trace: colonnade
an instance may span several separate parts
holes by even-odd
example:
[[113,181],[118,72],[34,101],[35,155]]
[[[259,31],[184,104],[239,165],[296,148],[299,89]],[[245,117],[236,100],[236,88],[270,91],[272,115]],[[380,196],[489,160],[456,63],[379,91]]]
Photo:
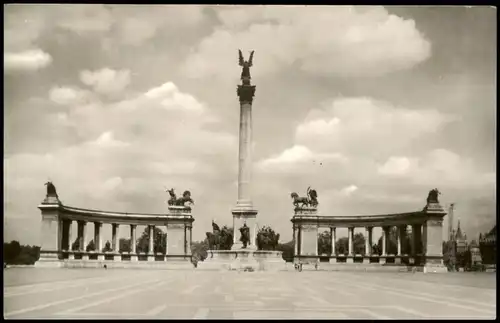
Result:
[[[110,212],[82,209],[65,206],[59,200],[49,203],[42,203],[39,207],[42,212],[42,240],[39,264],[48,263],[58,263],[57,266],[65,266],[64,262],[93,261],[103,262],[130,261],[134,262],[148,261],[191,261],[192,224],[194,220],[192,216],[190,207],[178,206],[169,206],[169,214],[134,214]],[[147,253],[137,252],[136,244],[137,240],[137,228],[140,224],[146,226],[149,234],[148,248]],[[162,252],[155,252],[155,242],[154,238],[155,228],[165,228],[166,241]],[[120,252],[119,234],[122,227],[129,231],[130,247],[128,252]],[[103,251],[103,228],[105,224],[111,225],[111,250]],[[93,238],[95,250],[85,251],[88,244],[87,229],[89,224],[94,224],[94,233]],[[77,250],[72,250],[72,244],[75,239],[79,242]],[[77,222],[76,233],[73,229],[73,222]]]
[[[344,262],[349,263],[355,262],[384,264],[389,261],[398,264],[405,263],[411,265],[442,266],[442,220],[446,213],[438,204],[433,204],[431,208],[427,207],[420,211],[396,214],[357,216],[340,217],[332,216],[319,216],[316,209],[310,208],[296,208],[292,219],[295,262],[307,263],[308,262],[319,262],[318,247],[318,238],[319,228],[323,227],[330,228],[332,252],[330,256],[330,263]],[[348,228],[348,249],[346,254],[341,255],[336,253],[337,233],[337,228]],[[354,246],[354,233],[356,228],[364,228],[364,235],[365,239],[364,252],[355,253]],[[382,228],[381,253],[374,253],[373,229],[377,227]],[[397,228],[396,240],[397,248],[396,253],[389,254],[388,250],[390,233],[393,228]],[[405,242],[409,226],[411,226],[412,236],[407,246]]]

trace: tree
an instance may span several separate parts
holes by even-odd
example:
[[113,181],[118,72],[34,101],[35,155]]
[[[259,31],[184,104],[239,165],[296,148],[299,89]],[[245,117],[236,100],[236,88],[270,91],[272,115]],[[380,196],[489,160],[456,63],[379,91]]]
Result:
[[191,250],[193,259],[193,262],[196,263],[199,261],[203,261],[205,260],[207,256],[208,246],[206,239],[203,241],[196,242],[192,242],[191,246]]
[[78,251],[79,249],[80,243],[80,239],[79,240],[78,236],[72,244],[71,249],[73,251]]
[[336,250],[338,255],[347,255],[348,253],[348,237],[342,237],[336,241]]
[[[388,233],[388,241],[386,245],[386,254],[398,254],[398,249],[399,229],[396,227],[391,227]],[[405,238],[402,242],[402,249],[401,251],[406,253],[411,254],[411,239],[413,238],[413,234],[411,231],[406,233]],[[378,248],[379,254],[382,254],[382,235],[378,240]]]
[[107,241],[106,242],[104,248],[101,250],[104,252],[108,252],[112,251],[111,244],[109,240]]
[[332,249],[331,240],[331,235],[330,231],[326,230],[325,231],[319,234],[318,237],[318,253],[319,255],[326,254],[331,254]]
[[354,254],[358,254],[365,255],[365,238],[363,234],[358,232],[359,233],[355,233],[353,239],[353,250]]
[[121,238],[120,240],[119,238],[119,251],[120,253],[129,252],[131,251],[130,246],[130,239]]
[[[154,227],[154,253],[165,253],[166,239],[166,234],[160,228]],[[149,229],[147,226],[137,241],[136,246],[136,250],[139,254],[141,252],[148,253],[149,251]]]
[[278,243],[280,235],[275,233],[275,232],[272,228],[267,226],[263,226],[258,232],[257,235],[256,242],[258,250],[276,250]]
[[21,251],[21,246],[18,241],[14,240],[9,243],[4,243],[4,262],[9,263],[13,263],[16,258],[20,255]]
[[93,239],[91,240],[90,241],[86,247],[86,251],[88,252],[91,251],[95,251],[96,249],[95,243],[94,243]]
[[285,261],[290,262],[292,262],[294,257],[294,242],[293,240],[283,244],[281,243],[278,244],[276,248],[276,251],[282,251],[282,257]]

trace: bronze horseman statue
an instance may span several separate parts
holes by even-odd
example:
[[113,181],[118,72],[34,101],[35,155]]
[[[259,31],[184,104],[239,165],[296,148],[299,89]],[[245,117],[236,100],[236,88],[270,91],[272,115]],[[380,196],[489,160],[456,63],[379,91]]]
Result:
[[164,190],[170,194],[170,199],[167,201],[168,205],[175,206],[185,206],[185,204],[189,202],[189,204],[194,204],[194,202],[192,198],[191,199],[191,195],[190,191],[186,191],[184,192],[182,197],[178,198],[177,197],[175,193],[174,188]]
[[318,202],[317,198],[318,196],[316,190],[312,189],[309,186],[307,189],[307,197],[301,197],[295,192],[291,193],[291,198],[293,199],[293,203],[295,207],[299,207],[300,202],[301,203],[301,207],[305,207],[310,206],[314,208],[318,207]]

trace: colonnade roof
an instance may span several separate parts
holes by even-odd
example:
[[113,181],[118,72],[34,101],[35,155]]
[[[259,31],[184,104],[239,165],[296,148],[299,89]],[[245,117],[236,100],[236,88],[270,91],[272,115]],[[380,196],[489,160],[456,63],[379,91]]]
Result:
[[[140,213],[118,212],[88,209],[73,207],[60,204],[42,204],[38,207],[43,210],[52,209],[58,211],[62,218],[67,218],[79,221],[79,220],[88,221],[116,223],[127,222],[142,224],[149,221],[158,222],[174,219],[189,219],[193,220],[189,208],[181,207],[169,206],[169,211],[165,213]],[[176,210],[173,214],[172,210]]]
[[310,224],[316,224],[328,226],[340,226],[344,227],[353,226],[366,226],[373,225],[371,226],[393,225],[416,224],[421,223],[429,217],[434,215],[442,217],[447,213],[443,210],[440,212],[427,212],[423,210],[419,211],[399,213],[387,214],[364,215],[344,216],[325,216],[307,212],[301,215],[300,210],[296,210],[296,215],[290,220],[295,223]]

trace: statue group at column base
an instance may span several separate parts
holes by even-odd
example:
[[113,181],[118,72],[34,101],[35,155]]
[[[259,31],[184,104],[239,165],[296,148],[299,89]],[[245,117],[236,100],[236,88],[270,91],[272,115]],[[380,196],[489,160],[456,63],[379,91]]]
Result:
[[238,250],[207,250],[207,258],[203,261],[197,263],[197,270],[219,270],[223,271],[227,270],[244,271],[277,271],[286,270],[286,263],[282,257],[282,251],[240,249]]

